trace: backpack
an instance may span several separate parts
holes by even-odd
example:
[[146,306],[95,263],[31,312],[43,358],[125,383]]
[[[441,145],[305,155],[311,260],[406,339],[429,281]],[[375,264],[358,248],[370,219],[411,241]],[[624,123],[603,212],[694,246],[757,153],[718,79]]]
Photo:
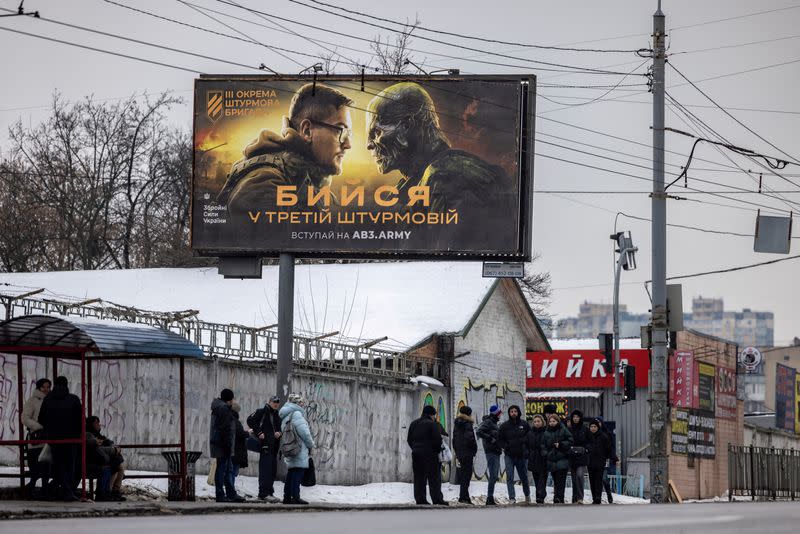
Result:
[[253,429],[256,433],[260,432],[263,426],[263,423],[267,415],[267,411],[266,408],[260,408],[253,412],[247,417],[246,422],[249,428]]
[[280,445],[280,451],[285,458],[292,458],[298,456],[302,449],[300,439],[295,429],[290,417],[285,426],[282,433]]

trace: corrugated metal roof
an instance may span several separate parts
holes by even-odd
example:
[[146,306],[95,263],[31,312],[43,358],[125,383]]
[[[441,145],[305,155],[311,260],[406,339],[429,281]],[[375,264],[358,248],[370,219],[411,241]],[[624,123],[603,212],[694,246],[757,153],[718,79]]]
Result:
[[145,325],[76,317],[60,317],[45,315],[30,315],[16,318],[0,323],[0,346],[39,347],[48,347],[68,349],[86,348],[99,353],[100,357],[115,357],[137,355],[143,355],[157,357],[184,357],[203,358],[203,352],[198,346],[186,339],[172,332]]

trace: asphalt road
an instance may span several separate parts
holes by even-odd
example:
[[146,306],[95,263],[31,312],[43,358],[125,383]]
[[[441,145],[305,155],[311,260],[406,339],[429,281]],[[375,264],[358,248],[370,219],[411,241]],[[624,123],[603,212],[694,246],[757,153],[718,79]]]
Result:
[[473,508],[340,512],[282,512],[266,514],[227,514],[213,515],[33,520],[0,522],[0,532],[48,534],[94,533],[133,534],[179,533],[204,534],[255,532],[342,534],[366,533],[373,534],[413,533],[462,534],[469,532],[484,532],[492,534],[532,533],[567,533],[586,534],[618,532],[730,534],[744,532],[757,532],[761,534],[800,533],[800,504],[791,502],[763,503],[734,503],[706,503],[675,505],[644,505],[531,507]]

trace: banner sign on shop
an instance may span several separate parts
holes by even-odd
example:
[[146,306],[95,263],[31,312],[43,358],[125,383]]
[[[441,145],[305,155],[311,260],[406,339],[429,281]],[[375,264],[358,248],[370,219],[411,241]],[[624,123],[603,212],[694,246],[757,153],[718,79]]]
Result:
[[[527,353],[527,375],[526,386],[528,391],[551,388],[564,389],[598,389],[613,388],[613,375],[605,371],[603,365],[605,358],[601,351],[590,349],[578,349],[574,350],[554,350],[553,353],[541,351]],[[622,363],[636,367],[636,388],[648,387],[648,377],[650,366],[649,350],[643,349],[624,349],[619,352]],[[621,385],[623,379],[620,375]]]
[[715,408],[715,377],[716,371],[714,365],[703,363],[696,364],[697,374],[697,379],[695,387],[695,401],[693,404],[695,408],[713,413]]
[[776,427],[793,432],[795,431],[796,387],[796,373],[795,369],[778,363],[776,367],[775,392],[775,407]]
[[675,351],[670,359],[670,396],[673,406],[684,408],[691,408],[693,404],[694,362],[693,352],[689,351]]
[[711,459],[715,458],[716,445],[715,432],[715,422],[714,413],[709,411],[693,409],[689,410],[688,431],[687,450],[688,454],[700,458],[706,458]]
[[526,419],[530,419],[536,414],[544,414],[544,407],[551,403],[556,409],[555,413],[561,416],[567,416],[569,413],[569,409],[568,400],[564,398],[548,398],[544,399],[526,399],[525,412]]
[[688,437],[689,409],[676,408],[672,410],[671,419],[671,452],[675,454],[682,454],[684,455],[688,453]]
[[800,373],[796,373],[795,376],[795,433],[800,434]]
[[459,259],[485,259],[514,262],[531,260],[533,128],[536,76],[504,75],[431,77],[427,76],[258,76],[202,76],[194,82],[194,158],[191,200],[191,246],[201,254],[223,256],[274,256],[284,251],[308,257]]
[[736,370],[724,367],[718,366],[716,380],[716,417],[722,419],[735,419],[737,414],[737,403],[736,392],[737,388],[736,377]]

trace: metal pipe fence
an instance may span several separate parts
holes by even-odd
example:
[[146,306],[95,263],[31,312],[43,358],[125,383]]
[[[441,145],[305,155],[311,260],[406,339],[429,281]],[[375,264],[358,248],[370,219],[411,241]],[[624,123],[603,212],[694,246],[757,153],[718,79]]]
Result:
[[775,500],[800,498],[800,450],[780,449],[762,447],[729,445],[728,468],[729,492],[729,501],[735,496],[748,496],[754,500],[758,498]]
[[[187,313],[190,317],[123,307],[73,303],[56,300],[21,298],[11,302],[8,308],[10,318],[24,315],[51,314],[94,318],[144,324],[172,331],[197,344],[207,356],[262,364],[266,366],[276,366],[278,353],[277,331],[268,327],[253,328],[242,325],[213,323],[199,320]],[[425,375],[446,382],[447,366],[444,359],[415,356],[407,352],[347,343],[319,338],[294,335],[293,358],[295,367],[313,370],[375,375],[389,378],[406,379],[410,376]]]

